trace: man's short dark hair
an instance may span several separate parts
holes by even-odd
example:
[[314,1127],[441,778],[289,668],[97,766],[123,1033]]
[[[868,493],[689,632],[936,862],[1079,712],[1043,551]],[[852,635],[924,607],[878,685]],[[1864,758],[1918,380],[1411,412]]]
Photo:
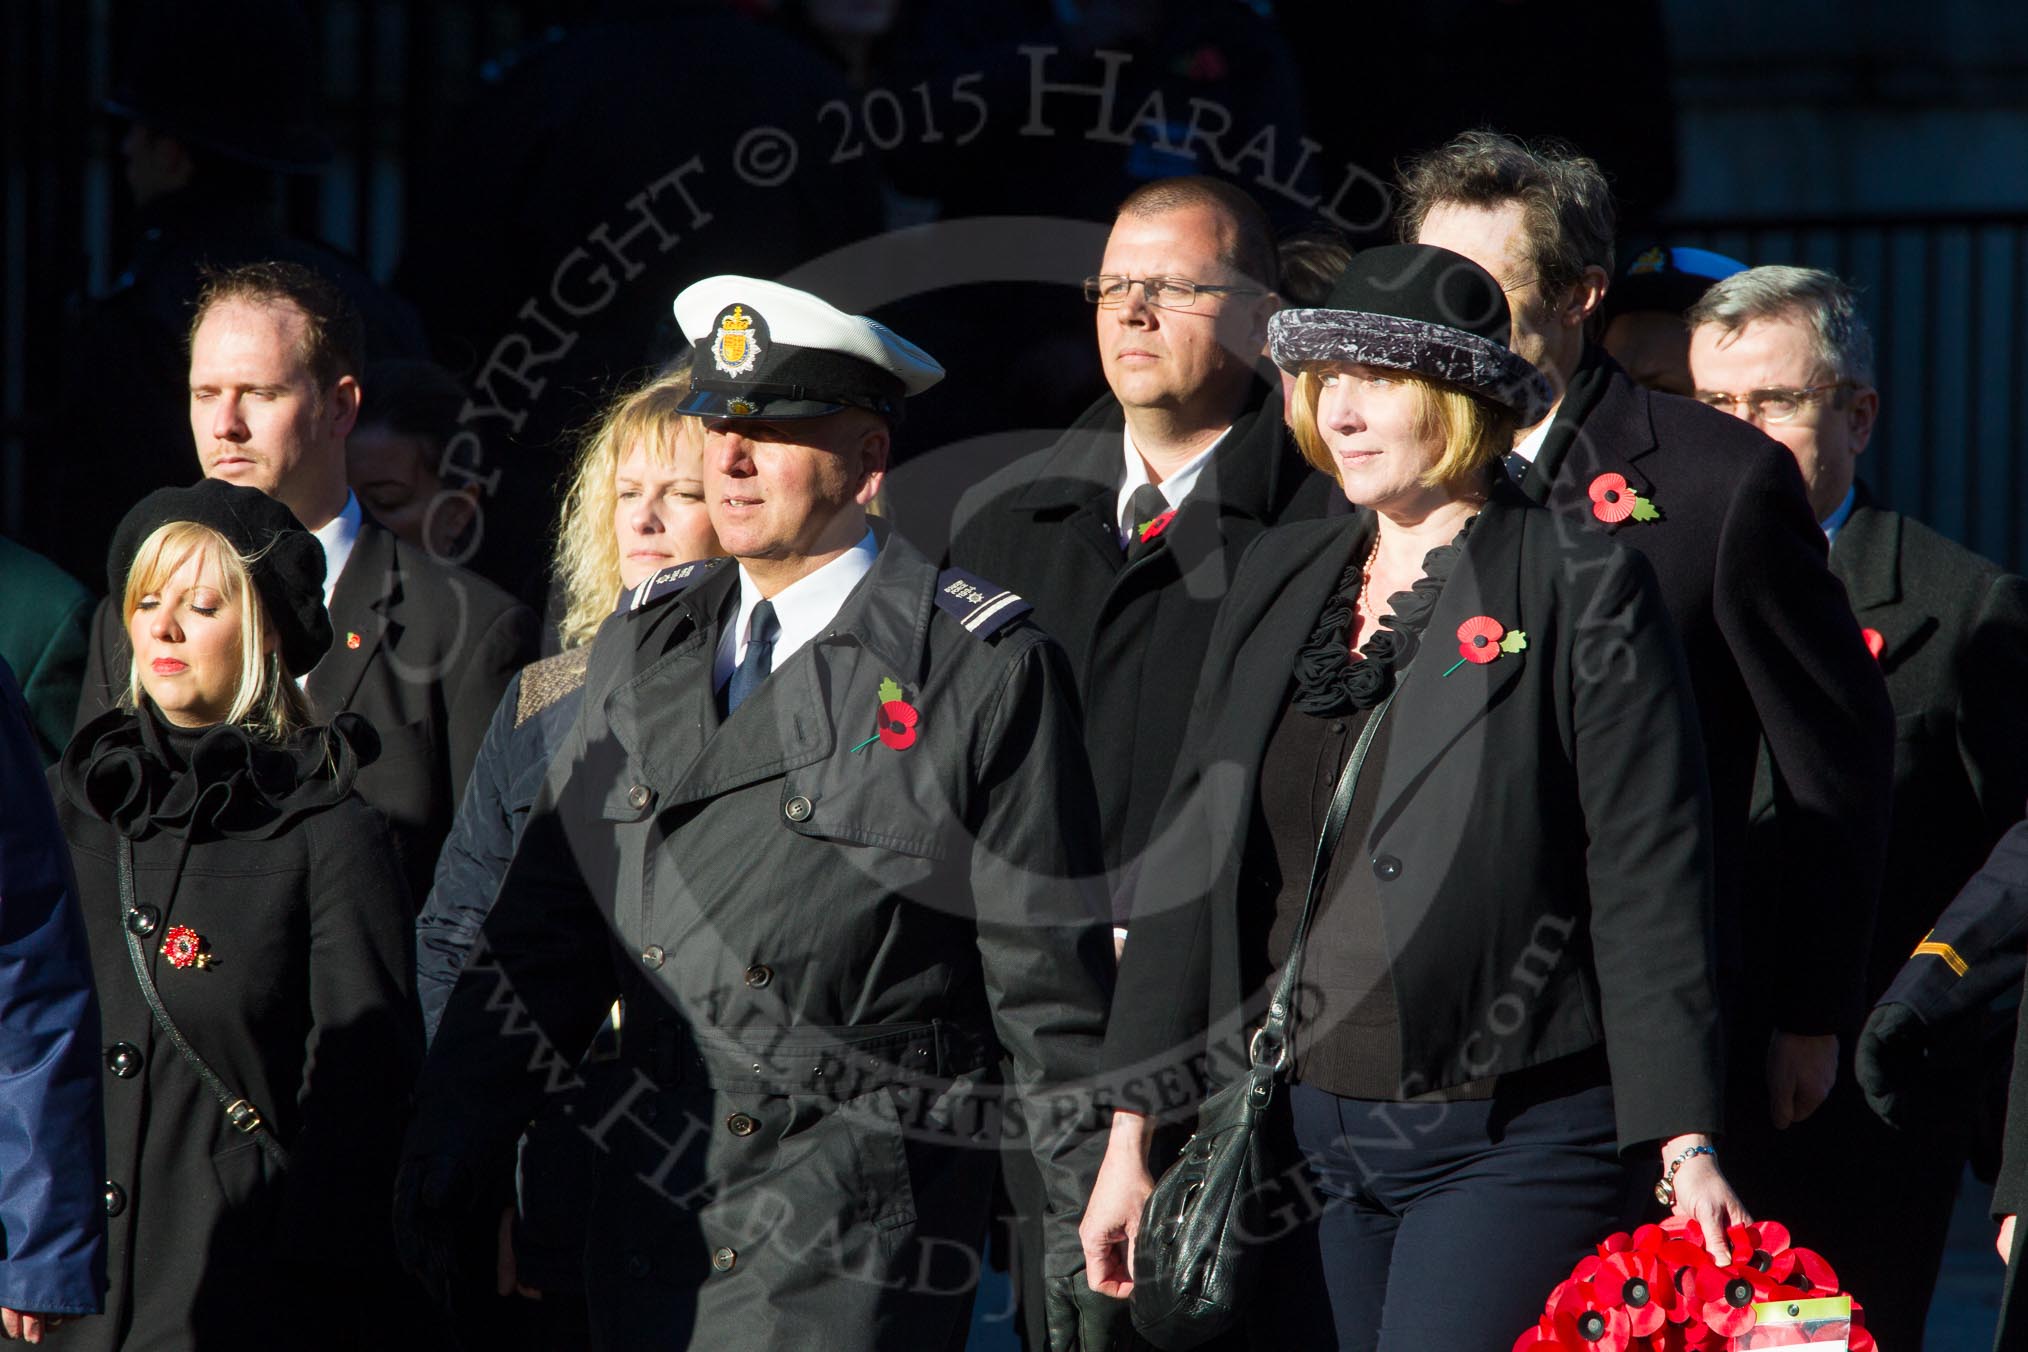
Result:
[[258,261],[225,268],[205,268],[202,283],[186,340],[186,350],[193,345],[197,330],[210,310],[221,303],[234,302],[264,306],[288,304],[298,310],[306,320],[302,356],[320,391],[328,390],[343,376],[361,377],[365,364],[365,332],[361,316],[340,287],[308,266],[286,261]]
[[1295,231],[1283,237],[1277,247],[1281,283],[1280,292],[1286,305],[1299,308],[1325,307],[1332,291],[1353,256],[1353,250],[1343,233],[1327,225],[1316,225]]
[[1580,281],[1587,267],[1596,266],[1613,275],[1615,214],[1611,191],[1597,162],[1559,141],[1527,142],[1507,134],[1481,129],[1463,133],[1445,145],[1412,161],[1402,174],[1400,232],[1403,241],[1414,242],[1429,212],[1442,204],[1495,209],[1511,201],[1521,202],[1532,262],[1544,293],[1555,296]]
[[467,396],[451,372],[428,360],[399,358],[373,362],[362,379],[363,395],[358,425],[387,427],[399,435],[422,437],[440,451],[460,430],[460,417]]
[[1185,176],[1154,180],[1134,190],[1119,206],[1115,217],[1143,217],[1199,207],[1224,214],[1234,225],[1234,241],[1221,261],[1238,274],[1268,290],[1277,290],[1279,279],[1272,226],[1264,210],[1248,192],[1225,181],[1207,176]]

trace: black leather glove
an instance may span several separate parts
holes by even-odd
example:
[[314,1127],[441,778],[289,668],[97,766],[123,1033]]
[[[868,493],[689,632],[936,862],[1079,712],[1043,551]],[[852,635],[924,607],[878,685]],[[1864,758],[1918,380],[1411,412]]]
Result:
[[439,1158],[413,1157],[403,1160],[397,1176],[394,1206],[394,1227],[397,1252],[403,1267],[416,1277],[437,1304],[448,1309],[458,1268],[459,1236],[475,1212],[479,1192],[472,1172],[454,1161]]
[[1860,1034],[1860,1044],[1852,1049],[1852,1073],[1865,1093],[1867,1106],[1895,1127],[1911,1127],[1922,1117],[1918,1107],[1935,1083],[1935,1067],[1932,1063],[1935,1039],[1921,1014],[1899,1003],[1875,1006]]
[[1045,1316],[1049,1352],[1107,1352],[1124,1343],[1126,1330],[1130,1327],[1129,1302],[1091,1290],[1083,1267],[1068,1276],[1050,1279],[1045,1284]]

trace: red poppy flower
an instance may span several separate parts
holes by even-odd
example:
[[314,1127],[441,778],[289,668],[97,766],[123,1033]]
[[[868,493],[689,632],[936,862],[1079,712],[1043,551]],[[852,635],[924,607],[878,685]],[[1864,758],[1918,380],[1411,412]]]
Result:
[[1694,1269],[1694,1295],[1700,1306],[1698,1317],[1714,1332],[1726,1337],[1733,1337],[1754,1326],[1756,1318],[1751,1305],[1759,1301],[1775,1298],[1779,1294],[1776,1285],[1762,1273],[1748,1265],[1735,1263],[1723,1266],[1711,1265]]
[[206,966],[205,940],[193,928],[177,924],[168,931],[160,950],[174,968],[183,969],[193,965]]
[[1636,495],[1632,492],[1624,476],[1617,473],[1602,473],[1593,480],[1588,491],[1595,519],[1612,525],[1625,520],[1634,513]]
[[1559,1318],[1546,1314],[1538,1318],[1537,1323],[1521,1335],[1513,1345],[1512,1352],[1581,1352],[1581,1344],[1577,1342],[1572,1322],[1567,1316]]
[[919,713],[912,705],[900,700],[889,700],[881,703],[878,736],[884,745],[892,749],[901,750],[912,746],[916,739],[916,726],[919,721]]
[[1868,627],[1861,630],[1862,637],[1870,654],[1878,661],[1882,658],[1885,646],[1884,637],[1878,630]]
[[1460,625],[1457,631],[1460,655],[1465,661],[1481,665],[1493,662],[1501,655],[1500,641],[1506,636],[1504,626],[1489,616],[1481,615],[1470,618]]
[[1565,1283],[1550,1316],[1569,1318],[1578,1340],[1576,1346],[1588,1352],[1627,1352],[1633,1334],[1629,1312],[1616,1303],[1616,1294],[1611,1295],[1591,1282],[1571,1281]]
[[1154,539],[1163,533],[1169,526],[1176,514],[1176,509],[1172,508],[1141,524],[1138,529],[1138,540],[1143,543]]
[[1674,1286],[1670,1271],[1652,1254],[1624,1251],[1611,1254],[1602,1260],[1602,1270],[1592,1284],[1627,1313],[1631,1334],[1642,1336],[1652,1334],[1667,1322],[1669,1309],[1675,1302],[1673,1296]]

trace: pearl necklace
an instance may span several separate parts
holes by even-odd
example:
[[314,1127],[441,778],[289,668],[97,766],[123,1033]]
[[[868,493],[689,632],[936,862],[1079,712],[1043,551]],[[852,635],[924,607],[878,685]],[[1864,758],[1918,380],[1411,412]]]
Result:
[[1362,566],[1359,599],[1361,609],[1369,616],[1376,615],[1370,597],[1370,591],[1372,572],[1377,559],[1380,542],[1377,530],[1375,539]]

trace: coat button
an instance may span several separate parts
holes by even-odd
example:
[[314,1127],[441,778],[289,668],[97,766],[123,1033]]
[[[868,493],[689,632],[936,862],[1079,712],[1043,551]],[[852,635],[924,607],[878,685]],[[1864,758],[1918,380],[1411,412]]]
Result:
[[735,1250],[729,1247],[722,1246],[714,1249],[711,1260],[712,1266],[716,1271],[725,1272],[732,1270],[737,1260],[737,1254]]
[[143,1064],[143,1058],[139,1048],[125,1041],[116,1043],[105,1049],[104,1057],[107,1068],[116,1077],[124,1079],[131,1078],[138,1073]]
[[753,1134],[760,1127],[758,1121],[745,1113],[736,1113],[726,1118],[726,1127],[735,1136],[744,1138]]
[[126,1209],[126,1193],[115,1181],[107,1180],[104,1185],[103,1202],[105,1213],[108,1217],[117,1217]]
[[646,808],[653,799],[653,791],[643,784],[635,784],[628,790],[627,800],[632,807],[637,810]]
[[1375,876],[1382,881],[1392,881],[1398,879],[1402,871],[1401,861],[1392,855],[1380,855],[1372,860],[1372,868]]
[[745,983],[749,988],[758,989],[765,987],[771,982],[773,975],[771,968],[763,964],[755,964],[746,969],[744,976]]
[[789,821],[800,823],[809,819],[813,811],[813,804],[807,796],[797,795],[788,800],[784,809],[785,815]]
[[160,913],[158,909],[151,906],[139,906],[128,913],[126,919],[127,928],[137,937],[148,937],[159,925]]
[[640,958],[644,966],[652,970],[660,969],[664,964],[666,957],[665,949],[658,945],[649,945],[641,951]]
[[650,1270],[650,1263],[646,1256],[639,1252],[628,1252],[624,1260],[624,1267],[627,1275],[636,1279],[645,1278]]

